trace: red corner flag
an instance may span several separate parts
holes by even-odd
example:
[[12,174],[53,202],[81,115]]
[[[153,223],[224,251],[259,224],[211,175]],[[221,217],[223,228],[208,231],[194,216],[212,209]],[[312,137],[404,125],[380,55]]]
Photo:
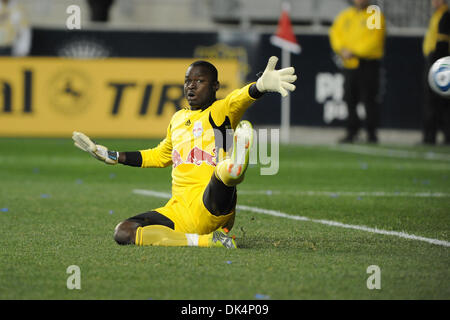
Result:
[[283,3],[281,15],[278,24],[278,28],[276,34],[271,36],[270,40],[272,44],[293,53],[299,54],[301,52],[301,48],[296,39],[292,26],[290,18],[288,13],[290,9],[290,3]]

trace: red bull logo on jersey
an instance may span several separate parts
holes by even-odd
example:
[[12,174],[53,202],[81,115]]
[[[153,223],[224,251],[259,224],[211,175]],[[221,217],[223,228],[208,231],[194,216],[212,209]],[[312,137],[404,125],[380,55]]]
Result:
[[[199,166],[203,162],[204,162],[212,166],[216,166],[216,163],[215,156],[197,147],[194,147],[189,153],[185,162],[186,163],[192,163]],[[215,150],[213,150],[213,153],[215,153]]]
[[173,149],[172,154],[172,158],[173,168],[175,168],[179,165],[183,163],[183,161],[179,152],[175,149]]
[[184,163],[189,164],[187,163],[194,164],[200,166],[203,162],[207,164],[212,166],[216,166],[215,147],[213,150],[213,155],[207,152],[196,146],[188,153],[186,160],[183,161],[179,152],[174,148],[172,152],[172,156],[173,168],[175,168],[179,165]]
[[201,121],[197,121],[194,123],[193,134],[195,138],[197,138],[201,136],[203,132],[202,122]]

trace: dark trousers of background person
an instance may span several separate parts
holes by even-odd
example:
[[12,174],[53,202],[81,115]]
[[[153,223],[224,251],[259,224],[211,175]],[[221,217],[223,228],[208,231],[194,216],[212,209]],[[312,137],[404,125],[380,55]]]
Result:
[[432,61],[426,61],[424,76],[424,97],[423,122],[423,143],[435,145],[438,131],[440,128],[444,134],[445,144],[450,144],[450,99],[442,97],[432,91],[428,83],[428,72],[432,64]]
[[366,115],[365,123],[369,142],[375,143],[378,141],[377,134],[377,129],[379,122],[379,105],[378,100],[380,69],[380,60],[368,60],[360,59],[359,67],[355,69],[344,69],[344,100],[347,105],[348,115],[346,128],[347,130],[347,135],[342,142],[352,142],[362,126],[362,122],[357,113],[357,105],[360,101],[364,104]]
[[91,21],[101,22],[105,22],[109,21],[110,7],[114,4],[114,0],[88,0],[88,3],[90,7],[91,19]]
[[0,56],[11,56],[12,54],[12,47],[0,47]]

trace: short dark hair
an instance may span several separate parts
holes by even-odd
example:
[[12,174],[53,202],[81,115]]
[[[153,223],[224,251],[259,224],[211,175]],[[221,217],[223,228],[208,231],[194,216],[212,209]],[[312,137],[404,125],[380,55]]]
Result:
[[215,66],[209,62],[207,61],[202,60],[198,60],[194,62],[189,66],[195,67],[200,66],[198,67],[203,67],[207,69],[211,76],[213,81],[218,81],[218,72]]

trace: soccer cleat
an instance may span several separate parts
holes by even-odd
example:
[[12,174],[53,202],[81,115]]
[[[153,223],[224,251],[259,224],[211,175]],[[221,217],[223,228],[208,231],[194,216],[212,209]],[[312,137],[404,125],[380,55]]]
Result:
[[[221,229],[228,235],[230,231],[229,230],[228,228],[224,227]],[[230,237],[234,240],[237,238],[235,237],[237,236],[233,235]]]
[[236,249],[237,247],[236,243],[234,238],[227,235],[227,232],[222,228],[220,228],[215,231],[212,234],[209,245],[211,247],[224,247],[230,249]]
[[227,170],[232,178],[238,178],[242,176],[245,172],[247,168],[249,160],[249,152],[252,146],[253,140],[253,129],[252,125],[249,121],[243,120],[238,125],[235,131],[233,138],[233,148],[230,161]]

